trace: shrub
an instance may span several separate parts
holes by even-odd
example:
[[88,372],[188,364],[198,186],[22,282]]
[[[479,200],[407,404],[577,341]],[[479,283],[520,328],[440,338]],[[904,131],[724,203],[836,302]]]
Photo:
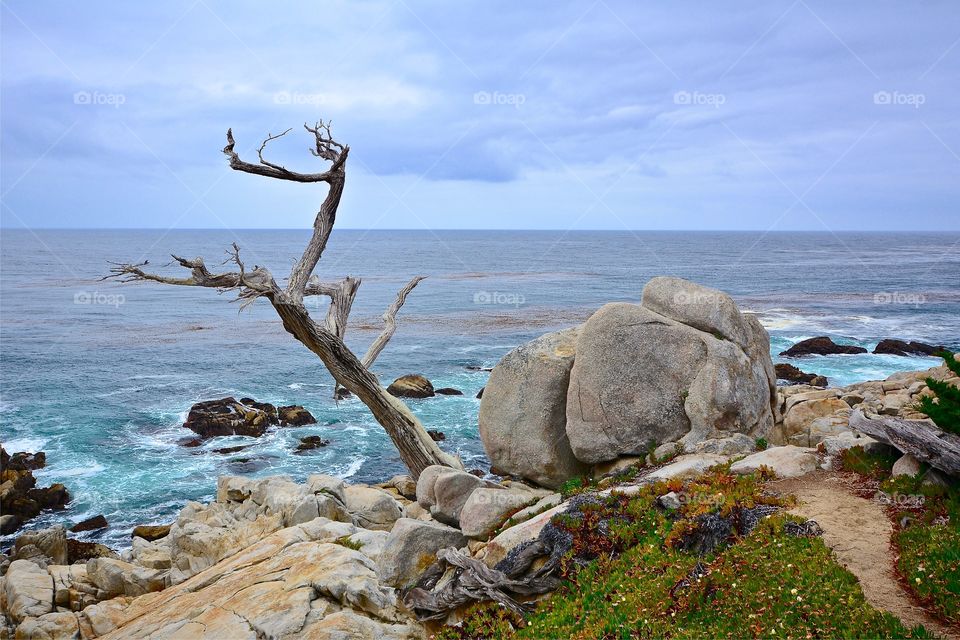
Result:
[[[960,389],[946,382],[927,377],[926,383],[936,397],[923,396],[916,406],[917,410],[927,415],[942,429],[951,433],[960,434]],[[960,377],[960,362],[954,358],[954,354],[948,351],[943,351],[938,354],[943,358],[948,369],[956,375]]]

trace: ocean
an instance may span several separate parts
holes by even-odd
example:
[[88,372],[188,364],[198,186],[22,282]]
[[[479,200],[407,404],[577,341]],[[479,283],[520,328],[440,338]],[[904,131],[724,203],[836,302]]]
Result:
[[[260,301],[241,313],[231,294],[208,289],[101,281],[113,261],[144,261],[167,274],[186,273],[178,267],[165,267],[171,252],[187,257],[204,256],[211,271],[217,271],[231,241],[240,244],[247,265],[267,265],[278,279],[284,277],[309,237],[306,230],[49,230],[2,230],[0,236],[0,439],[8,451],[47,451],[47,467],[36,473],[40,484],[64,482],[74,499],[67,510],[33,519],[27,528],[74,522],[103,513],[111,528],[79,536],[125,548],[133,525],[170,522],[188,500],[212,500],[217,476],[328,473],[354,481],[380,481],[405,470],[386,435],[356,399],[334,403],[332,380],[318,359],[284,332],[268,303]],[[487,468],[477,429],[478,394],[488,374],[475,368],[491,367],[510,349],[545,332],[578,324],[606,301],[638,301],[645,281],[656,275],[678,275],[731,293],[742,309],[756,313],[771,333],[773,356],[803,338],[821,335],[870,348],[886,336],[960,347],[960,234],[874,233],[449,231],[337,230],[316,272],[325,280],[350,275],[363,277],[346,340],[360,354],[379,331],[381,314],[403,284],[418,273],[429,276],[413,291],[398,318],[398,331],[374,367],[384,383],[411,371],[465,393],[409,402],[428,428],[445,432],[444,448],[460,455],[468,467]],[[303,404],[318,418],[318,425],[279,429],[259,438],[217,438],[196,449],[177,444],[191,433],[180,426],[193,402],[231,395],[280,404]],[[937,358],[866,355],[810,358],[796,364],[839,385],[936,365]],[[292,453],[301,436],[320,435],[332,444],[299,456]],[[246,449],[225,455],[214,450],[242,444]],[[310,303],[320,319],[326,307],[319,299]]]

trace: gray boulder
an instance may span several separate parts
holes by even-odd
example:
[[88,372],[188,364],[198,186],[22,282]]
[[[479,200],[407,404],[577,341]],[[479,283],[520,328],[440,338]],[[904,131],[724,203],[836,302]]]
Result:
[[430,509],[431,515],[441,522],[454,526],[458,525],[462,508],[473,491],[480,487],[485,485],[484,481],[474,475],[461,471],[454,470],[453,472],[440,475],[435,482],[434,487],[436,502]]
[[393,497],[385,491],[371,487],[357,486],[349,486],[345,488],[346,506],[358,526],[368,529],[389,531],[402,514],[401,507]]
[[397,588],[403,588],[415,582],[419,577],[436,559],[436,552],[445,548],[461,548],[468,542],[461,532],[454,528],[437,523],[407,518],[401,518],[396,522],[387,539],[377,561],[379,578],[382,582]]
[[498,472],[526,478],[544,486],[557,487],[568,478],[586,473],[588,467],[576,459],[568,441],[566,430],[566,403],[570,372],[574,362],[575,345],[579,332],[578,327],[544,335],[511,351],[492,370],[481,401],[479,416],[480,434],[493,468]]
[[531,492],[509,490],[493,488],[477,488],[469,495],[460,512],[459,522],[460,528],[464,535],[472,538],[483,539],[487,538],[506,522],[509,517],[520,510],[537,502],[541,497]]
[[752,438],[767,435],[776,417],[776,378],[769,352],[769,336],[756,319],[740,314],[729,295],[676,278],[654,278],[644,290],[642,305],[615,303],[603,306],[584,325],[579,336],[567,396],[567,434],[576,458],[593,464],[625,455],[641,455],[650,443],[681,441],[689,451],[702,440],[727,438],[740,433]]

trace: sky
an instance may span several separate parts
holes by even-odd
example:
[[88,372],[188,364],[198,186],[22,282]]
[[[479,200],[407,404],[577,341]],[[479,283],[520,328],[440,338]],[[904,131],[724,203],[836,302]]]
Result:
[[336,139],[352,146],[338,224],[344,228],[902,230],[959,230],[960,224],[960,14],[954,1],[870,2],[771,1],[752,3],[707,1],[459,2],[396,0],[348,2],[233,2],[210,0],[139,2],[3,0],[0,29],[0,172],[3,228],[309,228],[326,185],[289,183],[231,171],[222,152],[226,129],[232,126],[241,156],[253,162],[263,137],[294,128],[268,148],[267,158],[304,172],[322,171],[324,162],[310,155],[302,123],[331,118]]

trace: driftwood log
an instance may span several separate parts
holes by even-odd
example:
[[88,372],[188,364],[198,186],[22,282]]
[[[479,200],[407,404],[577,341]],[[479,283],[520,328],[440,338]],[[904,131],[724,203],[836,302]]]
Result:
[[[232,130],[227,130],[227,145],[223,150],[232,169],[260,176],[301,183],[327,183],[328,192],[314,220],[313,233],[302,255],[294,265],[284,287],[280,286],[268,269],[259,265],[248,271],[241,258],[239,246],[233,244],[226,261],[235,265],[237,270],[217,274],[211,273],[201,258],[188,259],[173,255],[174,261],[191,272],[189,277],[170,277],[145,271],[146,263],[115,263],[107,277],[125,281],[147,281],[171,285],[207,287],[221,291],[235,290],[242,309],[260,298],[268,300],[282,321],[284,329],[320,358],[338,385],[360,398],[389,435],[414,478],[427,466],[440,465],[463,468],[458,459],[442,451],[405,404],[387,392],[369,368],[395,332],[397,315],[407,296],[424,277],[417,276],[401,289],[383,317],[384,327],[361,361],[346,345],[344,339],[350,310],[361,279],[348,277],[333,283],[323,283],[313,274],[330,237],[343,191],[349,147],[331,138],[330,123],[321,122],[303,127],[312,137],[311,154],[331,164],[327,170],[317,173],[299,173],[264,159],[267,144],[286,135],[291,129],[277,135],[268,135],[257,151],[259,163],[245,162],[236,151]],[[304,304],[306,296],[327,296],[331,301],[323,324],[312,319]]]
[[867,418],[859,409],[850,414],[849,427],[877,440],[891,445],[925,463],[952,476],[960,476],[960,436],[946,432],[927,421],[914,421],[891,417]]

